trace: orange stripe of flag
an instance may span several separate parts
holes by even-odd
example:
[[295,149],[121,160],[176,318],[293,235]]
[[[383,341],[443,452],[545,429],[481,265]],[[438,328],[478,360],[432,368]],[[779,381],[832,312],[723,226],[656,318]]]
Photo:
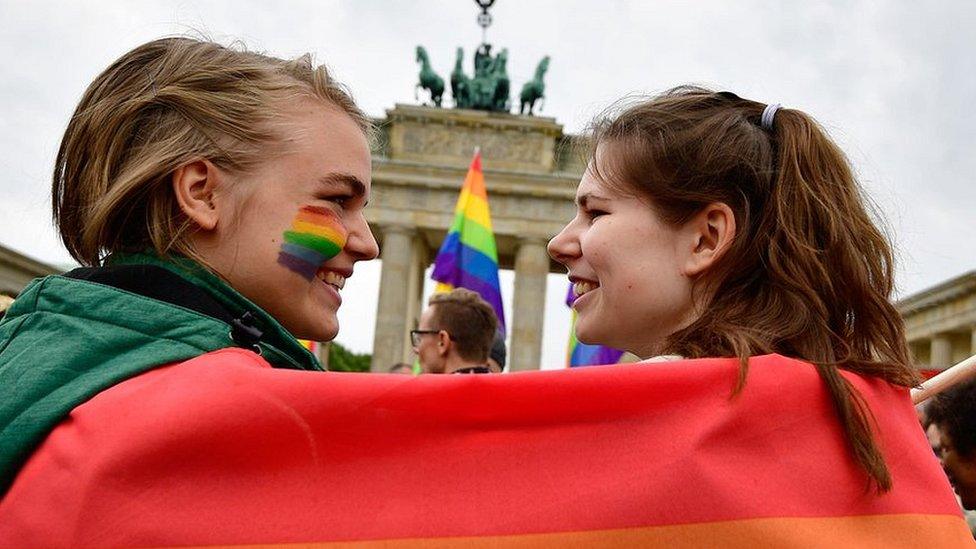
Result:
[[[530,534],[375,540],[348,542],[291,543],[264,545],[259,547],[283,549],[342,549],[351,548],[374,549],[481,548],[490,549],[500,547],[666,547],[670,549],[699,549],[703,547],[733,549],[754,549],[759,547],[823,548],[860,547],[927,547],[950,548],[972,546],[959,542],[969,537],[968,527],[960,516],[905,514],[892,515],[801,518],[773,518],[620,529]],[[251,548],[257,545],[194,546],[199,549],[220,547]]]
[[463,188],[468,190],[471,195],[480,197],[484,199],[487,199],[486,187],[485,187],[483,175],[479,172],[470,172],[466,178]]

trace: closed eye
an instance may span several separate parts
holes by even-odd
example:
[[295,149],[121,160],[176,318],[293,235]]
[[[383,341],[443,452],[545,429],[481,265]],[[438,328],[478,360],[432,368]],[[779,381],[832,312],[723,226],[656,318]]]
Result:
[[589,209],[584,213],[592,220],[605,215],[608,215],[609,212],[597,209]]

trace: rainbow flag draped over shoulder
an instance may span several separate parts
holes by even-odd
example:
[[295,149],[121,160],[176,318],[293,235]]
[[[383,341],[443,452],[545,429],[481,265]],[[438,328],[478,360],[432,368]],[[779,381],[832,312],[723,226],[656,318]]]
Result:
[[893,490],[880,496],[868,488],[865,473],[856,465],[824,383],[810,364],[772,354],[751,359],[748,382],[740,394],[730,397],[738,372],[738,359],[707,359],[496,375],[410,376],[273,370],[260,356],[242,349],[224,349],[175,365],[161,367],[118,384],[74,409],[31,456],[0,503],[0,547],[161,547],[194,546],[348,547],[351,541],[366,547],[738,547],[972,547],[973,541],[947,481],[922,432],[906,389],[842,372],[870,406],[893,482]]
[[[607,365],[617,363],[623,355],[623,351],[600,345],[592,345],[578,342],[575,333],[575,325],[577,317],[575,310],[571,310],[571,321],[567,351],[567,364],[569,368],[596,365]],[[573,285],[571,282],[566,297],[566,305],[571,308],[576,297],[573,291]]]
[[432,278],[439,283],[434,291],[443,292],[462,287],[476,292],[493,307],[499,322],[499,330],[505,334],[505,320],[499,284],[497,250],[491,221],[487,195],[481,164],[480,150],[476,150],[465,179],[456,205],[454,221],[436,257]]

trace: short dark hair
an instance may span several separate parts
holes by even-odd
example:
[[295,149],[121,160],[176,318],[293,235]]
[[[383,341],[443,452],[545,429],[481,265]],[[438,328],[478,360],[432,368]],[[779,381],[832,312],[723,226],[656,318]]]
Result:
[[931,405],[927,408],[928,420],[949,436],[958,454],[967,457],[971,456],[976,450],[976,380],[972,380],[947,390],[935,397]]
[[497,330],[497,319],[493,308],[475,292],[462,288],[458,288],[446,293],[433,294],[428,303],[433,308],[432,319],[436,329],[447,331],[456,346],[458,354],[466,361],[486,363],[491,346]]
[[506,362],[506,357],[507,351],[504,333],[497,331],[490,350],[489,358],[494,360],[498,364],[500,368],[504,369]]

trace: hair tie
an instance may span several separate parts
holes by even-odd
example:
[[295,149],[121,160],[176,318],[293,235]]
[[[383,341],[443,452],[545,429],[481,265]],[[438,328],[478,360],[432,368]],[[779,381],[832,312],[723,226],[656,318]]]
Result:
[[776,112],[781,106],[780,104],[768,104],[765,108],[761,116],[761,127],[766,130],[773,130],[773,125],[774,117]]

